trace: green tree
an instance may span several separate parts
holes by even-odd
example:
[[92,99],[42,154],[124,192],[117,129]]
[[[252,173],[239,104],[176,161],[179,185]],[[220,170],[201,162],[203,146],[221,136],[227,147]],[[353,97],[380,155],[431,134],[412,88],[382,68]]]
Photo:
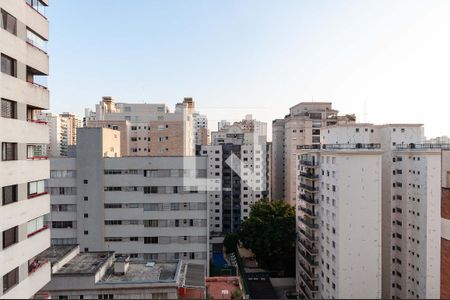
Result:
[[258,202],[252,206],[249,218],[242,223],[239,238],[243,245],[254,253],[258,262],[261,267],[266,268],[272,271],[284,271],[284,276],[292,276],[295,272],[295,239],[296,235],[295,226],[295,209],[284,201],[269,201],[265,199]]
[[237,247],[239,239],[239,237],[237,233],[227,233],[224,238],[224,244],[226,251],[227,254],[238,251],[237,250]]

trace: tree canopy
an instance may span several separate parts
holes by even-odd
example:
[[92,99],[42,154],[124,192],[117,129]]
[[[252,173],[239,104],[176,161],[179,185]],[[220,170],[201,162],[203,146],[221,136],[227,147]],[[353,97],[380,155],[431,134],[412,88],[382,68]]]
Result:
[[296,235],[295,224],[295,208],[283,201],[274,201],[262,200],[253,205],[248,219],[241,224],[241,230],[239,234],[240,240],[244,246],[252,251],[261,267],[271,270],[282,270],[291,275],[295,270],[295,239]]

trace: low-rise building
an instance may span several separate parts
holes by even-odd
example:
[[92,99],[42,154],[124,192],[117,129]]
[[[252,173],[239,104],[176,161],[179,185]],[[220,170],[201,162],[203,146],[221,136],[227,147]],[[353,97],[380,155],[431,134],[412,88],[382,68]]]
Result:
[[[178,260],[161,262],[145,261],[132,261],[126,256],[115,256],[114,252],[109,251],[87,252],[80,252],[79,246],[54,246],[42,253],[39,259],[43,261],[50,261],[52,269],[52,280],[39,292],[39,296],[55,299],[177,299],[179,289],[184,287],[185,282],[191,280],[202,281],[205,274],[200,272],[195,273],[189,272],[189,268],[197,266]],[[203,268],[197,268],[202,272]],[[201,289],[202,285],[196,288]]]

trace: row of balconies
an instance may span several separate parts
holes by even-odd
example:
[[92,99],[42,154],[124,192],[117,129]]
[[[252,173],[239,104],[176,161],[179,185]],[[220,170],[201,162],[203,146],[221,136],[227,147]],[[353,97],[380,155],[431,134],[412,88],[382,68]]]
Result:
[[304,201],[311,204],[318,204],[318,200],[313,197],[309,196],[307,196],[304,194],[300,194],[299,198]]

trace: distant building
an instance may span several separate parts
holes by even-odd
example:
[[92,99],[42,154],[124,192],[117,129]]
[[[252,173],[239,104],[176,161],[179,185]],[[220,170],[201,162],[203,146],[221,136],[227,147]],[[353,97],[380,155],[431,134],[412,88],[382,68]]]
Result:
[[208,145],[210,142],[211,137],[210,136],[210,132],[208,128],[208,120],[206,115],[202,115],[198,112],[194,112],[193,115],[194,138],[194,140],[195,145]]
[[442,166],[441,170],[442,172],[441,181],[442,185],[441,196],[442,194],[441,203],[441,223],[442,225],[441,230],[441,265],[440,269],[441,271],[440,278],[441,282],[440,287],[441,291],[440,296],[441,299],[450,299],[450,145],[444,150],[442,152]]
[[212,132],[212,138],[211,145],[202,146],[198,147],[197,155],[207,158],[207,176],[210,181],[216,182],[221,186],[217,190],[209,189],[207,195],[210,207],[209,212],[210,218],[209,222],[211,233],[235,232],[239,230],[241,222],[249,217],[251,205],[267,196],[266,169],[267,151],[267,136],[265,123],[253,119],[248,115],[246,119],[231,125],[227,122],[222,122],[226,124],[218,131]]
[[193,115],[195,108],[195,102],[190,98],[185,98],[183,102],[176,104],[175,112],[170,112],[169,108],[163,104],[118,103],[116,103],[112,97],[103,97],[102,101],[96,105],[96,112],[87,111],[86,122],[86,127],[100,127],[120,130],[122,139],[121,143],[124,148],[121,152],[122,156],[192,156],[195,152],[194,127],[194,120]]
[[302,102],[290,108],[289,114],[283,119],[277,119],[272,122],[272,174],[271,178],[272,194],[272,199],[277,200],[283,200],[295,206],[296,201],[296,161],[298,152],[297,145],[317,145],[321,143],[322,127],[338,124],[355,122],[355,115],[338,116],[338,111],[332,108],[332,102]]
[[53,157],[68,156],[68,147],[76,144],[76,134],[77,128],[81,127],[81,121],[75,114],[66,113],[55,115],[51,113],[40,113],[37,117],[38,119],[47,123],[49,127],[49,137],[50,141],[47,148],[47,156]]
[[208,231],[206,180],[206,158],[189,156],[181,157],[121,157],[120,131],[102,128],[79,128],[75,158],[59,158],[51,159],[51,177],[48,183],[48,190],[51,196],[51,212],[48,223],[51,228],[52,245],[79,244],[83,252],[98,251],[114,251],[119,254],[130,256],[131,260],[141,260],[162,261],[180,259],[202,264],[207,268],[209,229]]
[[[54,299],[162,299],[177,299],[179,289],[184,287],[185,282],[195,280],[201,283],[205,275],[200,267],[197,272],[193,273],[189,269],[197,266],[179,260],[162,262],[142,261],[132,261],[126,256],[115,256],[113,252],[108,251],[90,252],[80,252],[79,246],[53,246],[46,251],[38,258],[42,261],[50,261],[52,269],[52,280],[39,292],[38,296]],[[196,288],[204,291],[204,283]]]

